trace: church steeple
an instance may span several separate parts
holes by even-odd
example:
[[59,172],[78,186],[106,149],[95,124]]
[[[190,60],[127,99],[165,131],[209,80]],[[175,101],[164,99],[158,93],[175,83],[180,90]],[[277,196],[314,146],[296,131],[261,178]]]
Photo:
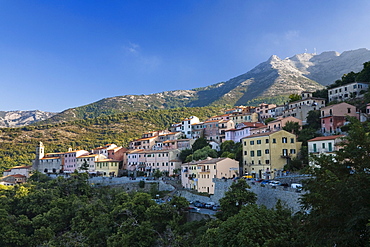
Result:
[[33,170],[38,170],[40,162],[40,158],[41,160],[44,156],[44,146],[42,142],[40,141],[38,146],[36,148],[36,157],[33,165],[33,167],[34,165]]

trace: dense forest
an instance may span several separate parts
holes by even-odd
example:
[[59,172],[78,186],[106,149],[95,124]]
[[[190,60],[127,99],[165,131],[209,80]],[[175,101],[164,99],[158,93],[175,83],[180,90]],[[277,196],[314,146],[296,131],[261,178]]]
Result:
[[144,133],[150,131],[167,129],[170,124],[179,122],[183,119],[194,115],[204,120],[212,116],[222,114],[224,109],[220,107],[203,107],[185,108],[180,108],[165,110],[151,110],[123,113],[96,118],[66,122],[55,124],[33,125],[17,128],[0,128],[0,173],[6,169],[18,165],[31,165],[31,160],[35,158],[35,148],[40,140],[45,144],[46,152],[57,152],[66,151],[68,148],[90,150],[96,147],[109,143],[115,143],[116,145],[127,146],[129,141],[140,137]]

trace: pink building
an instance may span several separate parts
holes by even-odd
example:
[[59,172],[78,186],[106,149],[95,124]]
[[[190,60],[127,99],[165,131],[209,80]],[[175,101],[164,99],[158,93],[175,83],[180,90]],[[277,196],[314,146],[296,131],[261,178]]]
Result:
[[280,118],[276,120],[272,121],[267,124],[269,130],[271,131],[280,130],[285,126],[287,122],[296,122],[300,125],[298,126],[302,126],[302,120],[299,119],[294,117],[286,117],[284,118]]
[[80,156],[89,154],[89,152],[85,150],[74,150],[76,151],[71,151],[64,153],[61,155],[62,161],[63,171],[68,173],[69,172],[73,172],[77,169],[79,168],[77,164],[77,158]]
[[354,117],[358,118],[359,114],[359,113],[355,106],[343,102],[338,104],[328,106],[321,109],[321,129],[322,133],[337,133],[335,132],[341,133],[341,131],[340,127],[341,127],[348,121],[347,117]]

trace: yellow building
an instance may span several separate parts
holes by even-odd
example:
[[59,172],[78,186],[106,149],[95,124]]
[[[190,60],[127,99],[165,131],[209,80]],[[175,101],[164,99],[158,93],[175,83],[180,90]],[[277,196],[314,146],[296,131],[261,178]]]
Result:
[[97,173],[103,176],[116,176],[118,175],[119,165],[119,161],[110,159],[103,159],[95,162],[96,167],[95,169]]
[[270,179],[275,177],[278,173],[282,171],[284,167],[291,159],[296,158],[301,146],[301,142],[297,142],[297,139],[295,135],[284,130],[280,130],[278,131],[268,132],[249,136],[242,139],[243,147],[243,164],[244,172],[250,174],[256,178]]

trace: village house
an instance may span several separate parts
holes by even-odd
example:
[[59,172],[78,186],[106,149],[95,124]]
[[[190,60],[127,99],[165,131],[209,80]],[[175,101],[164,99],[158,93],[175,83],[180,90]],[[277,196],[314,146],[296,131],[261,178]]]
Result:
[[30,177],[30,175],[32,171],[32,166],[16,166],[11,168],[7,170],[6,169],[3,173],[3,176],[17,175],[21,175],[26,177],[26,178]]
[[267,125],[263,125],[260,127],[251,129],[250,131],[250,135],[260,134],[263,133],[270,132]]
[[233,114],[231,115],[230,119],[233,120],[234,123],[237,124],[244,122],[258,122],[258,114],[255,112],[241,112],[243,113]]
[[175,142],[175,141],[183,136],[182,132],[170,132],[168,133],[159,135],[157,141],[155,141],[155,144],[152,148],[152,150],[173,149],[171,147]]
[[286,110],[286,106],[284,105],[281,105],[277,106],[273,108],[268,109],[268,115],[273,118],[276,118],[283,115],[284,110]]
[[179,169],[182,163],[179,159],[180,149],[173,149],[171,150],[147,150],[133,151],[127,154],[128,160],[128,164],[127,169],[131,171],[135,170],[145,172],[148,176],[152,175],[155,170],[159,170],[162,172],[170,174],[168,175],[173,175],[175,169]]
[[349,104],[344,102],[337,104],[328,106],[321,109],[321,118],[320,116],[321,124],[321,129],[322,133],[326,134],[341,133],[341,131],[340,127],[342,127],[347,121],[348,123],[348,117],[354,117],[358,118],[359,117],[359,113],[355,106]]
[[118,160],[108,159],[100,159],[95,162],[95,170],[97,175],[108,176],[117,176],[119,173],[119,162]]
[[298,123],[299,126],[302,126],[302,120],[299,119],[294,117],[288,117],[284,118],[279,118],[273,121],[267,123],[267,127],[269,131],[273,131],[280,130],[289,122],[294,122]]
[[25,183],[27,181],[27,177],[25,175],[17,174],[12,174],[14,175],[9,175],[1,177],[0,179],[0,183],[1,185],[10,186],[16,186],[14,185]]
[[124,165],[123,168],[129,170],[129,171],[133,171],[136,170],[136,169],[139,164],[139,158],[142,158],[140,157],[139,156],[141,151],[143,151],[143,149],[137,149],[133,150],[128,150],[127,153],[127,161],[124,161]]
[[183,120],[181,123],[181,131],[186,137],[187,138],[191,138],[192,136],[192,124],[200,123],[199,122],[199,118],[195,116],[192,116],[188,118]]
[[284,130],[280,130],[278,131],[269,132],[253,135],[243,138],[243,163],[244,173],[251,174],[254,178],[271,179],[275,178],[275,176],[283,170],[285,165],[293,158],[297,157],[301,144],[297,139],[295,135]]
[[205,192],[210,194],[214,194],[214,187],[215,183],[213,181],[214,178],[232,178],[238,176],[239,172],[239,162],[235,160],[228,158],[208,158],[205,160],[199,161],[195,161],[188,163],[182,164],[181,168],[182,172],[182,187],[196,190],[199,192]]
[[208,158],[205,160],[198,162],[197,167],[198,178],[197,185],[197,192],[205,192],[209,194],[214,194],[214,187],[215,183],[213,181],[214,178],[232,178],[238,176],[239,172],[239,162],[235,160],[228,158]]
[[189,189],[196,190],[198,189],[197,185],[198,177],[199,177],[197,169],[197,162],[195,161],[190,161],[192,162],[182,164],[181,167],[181,181],[183,188]]
[[[317,137],[307,141],[308,143],[308,153],[317,156],[324,154],[325,155],[330,155],[335,156],[335,151],[337,151],[341,148],[338,144],[342,142],[342,137],[343,139],[344,135],[333,135],[329,136]],[[311,167],[312,165],[313,167],[314,163],[312,159],[310,159],[309,163]]]
[[159,138],[158,136],[152,136],[150,137],[146,137],[134,140],[135,141],[131,141],[129,145],[130,149],[140,149],[151,150],[154,145],[155,145]]
[[[96,162],[100,159],[104,159],[108,158],[104,155],[102,154],[86,154],[84,155],[78,156],[76,159],[76,163],[73,169],[64,170],[64,173],[71,173],[75,171],[76,170],[82,172],[86,171],[90,173],[91,174],[96,174]],[[83,170],[86,169],[88,170]]]
[[328,96],[329,102],[334,101],[343,101],[351,98],[355,98],[362,94],[366,92],[369,86],[369,83],[361,82],[354,82],[352,83],[336,87],[333,88],[328,90]]
[[192,124],[192,137],[190,138],[194,139],[198,139],[204,137],[204,127],[203,122],[199,122],[201,123]]
[[306,120],[309,112],[313,110],[318,110],[325,106],[325,99],[321,98],[313,97],[311,92],[303,92],[301,93],[302,99],[300,100],[288,103],[288,107],[287,108],[283,113],[282,117],[289,117],[289,116],[297,118],[301,120],[303,125],[307,124],[306,123]]
[[255,111],[259,116],[259,121],[261,121],[261,122],[268,118],[270,118],[273,116],[269,112],[270,109],[276,108],[276,104],[270,104],[262,103],[257,107],[256,106]]
[[264,124],[263,123],[253,122],[244,122],[242,123],[236,124],[235,128],[233,129],[229,129],[225,131],[225,139],[222,141],[234,141],[235,143],[240,142],[241,142],[241,139],[250,135],[251,135],[251,130],[257,128],[264,126]]
[[78,165],[77,160],[77,159],[79,156],[88,155],[89,153],[88,151],[84,150],[80,150],[70,151],[72,149],[69,149],[69,151],[64,153],[63,152],[60,156],[63,169],[64,172],[67,173],[71,173],[80,168]]

